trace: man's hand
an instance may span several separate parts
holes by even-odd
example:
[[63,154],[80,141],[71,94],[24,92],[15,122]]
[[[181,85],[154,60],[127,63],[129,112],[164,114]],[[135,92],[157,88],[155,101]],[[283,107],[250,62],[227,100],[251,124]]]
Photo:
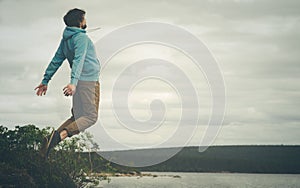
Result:
[[67,86],[63,88],[64,94],[66,96],[70,96],[74,95],[76,90],[76,86],[72,84],[68,84]]
[[34,90],[38,89],[36,93],[38,95],[36,96],[41,96],[46,94],[47,89],[47,85],[45,85],[41,83],[41,84],[37,86]]

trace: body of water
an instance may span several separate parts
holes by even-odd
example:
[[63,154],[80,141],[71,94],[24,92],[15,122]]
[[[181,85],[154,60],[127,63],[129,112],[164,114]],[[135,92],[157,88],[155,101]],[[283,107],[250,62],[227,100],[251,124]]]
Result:
[[157,177],[148,176],[138,177],[111,177],[110,184],[106,181],[101,181],[99,187],[110,188],[300,188],[300,174],[295,175],[289,174],[253,174],[231,173],[186,173],[164,172],[150,172],[154,175],[157,175]]

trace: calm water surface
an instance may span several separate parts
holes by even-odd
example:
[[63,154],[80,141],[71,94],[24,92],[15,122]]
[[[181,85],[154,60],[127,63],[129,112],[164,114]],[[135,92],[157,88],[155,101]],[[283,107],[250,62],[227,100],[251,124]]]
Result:
[[[185,173],[163,172],[151,172],[151,174],[155,174],[159,177],[111,177],[111,182],[107,184],[107,181],[100,182],[100,187],[109,188],[300,188],[300,175],[280,174],[251,174],[229,173]],[[180,178],[171,177],[174,175],[178,175]]]

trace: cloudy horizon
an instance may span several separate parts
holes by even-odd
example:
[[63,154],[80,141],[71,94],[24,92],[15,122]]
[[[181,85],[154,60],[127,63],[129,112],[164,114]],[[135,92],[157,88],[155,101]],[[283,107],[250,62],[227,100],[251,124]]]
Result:
[[[34,88],[39,84],[42,79],[45,69],[53,56],[58,45],[64,28],[62,17],[68,10],[74,7],[83,8],[87,13],[88,28],[102,27],[101,29],[87,34],[95,43],[104,35],[115,29],[128,24],[146,21],[155,21],[173,24],[186,29],[205,43],[216,59],[223,74],[226,87],[226,112],[222,128],[213,144],[218,145],[231,145],[254,144],[262,145],[275,144],[300,144],[300,83],[300,63],[299,43],[300,37],[300,2],[296,0],[287,1],[255,0],[231,0],[227,1],[217,0],[195,1],[131,1],[127,3],[123,1],[91,1],[84,3],[80,1],[43,1],[31,0],[26,2],[15,0],[0,0],[0,21],[1,25],[0,36],[1,45],[0,50],[0,88],[0,124],[12,128],[16,125],[34,124],[42,128],[48,126],[58,127],[62,122],[70,116],[71,98],[67,98],[62,95],[62,89],[69,81],[70,70],[66,61],[50,82],[46,96],[40,97],[35,96]],[[121,128],[114,126],[117,122],[112,114],[108,114],[111,106],[111,101],[108,95],[111,93],[114,75],[129,63],[145,57],[157,57],[168,60],[179,66],[184,61],[190,66],[182,67],[197,86],[201,109],[199,127],[188,145],[198,145],[203,135],[211,107],[209,88],[205,82],[205,77],[196,72],[190,60],[176,50],[163,46],[147,44],[129,48],[114,57],[106,70],[100,77],[102,89],[100,118],[99,122],[111,122],[111,127],[107,126],[113,136],[130,145],[135,139],[133,134],[124,135]],[[173,90],[164,83],[154,80],[149,80],[135,88],[137,92],[132,92],[129,101],[133,116],[141,120],[146,120],[150,117],[149,102],[159,96],[167,105],[166,123],[165,128],[157,134],[142,136],[143,142],[154,145],[165,139],[170,131],[174,130],[180,111],[179,98]],[[99,57],[101,58],[101,51],[97,51]]]

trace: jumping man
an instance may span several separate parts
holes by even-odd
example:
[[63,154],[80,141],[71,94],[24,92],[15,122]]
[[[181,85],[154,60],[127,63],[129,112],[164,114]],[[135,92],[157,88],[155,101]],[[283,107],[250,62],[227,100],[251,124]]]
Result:
[[61,141],[68,137],[78,134],[94,124],[95,124],[98,118],[99,96],[99,90],[100,86],[99,81],[100,67],[100,63],[97,57],[94,45],[90,39],[86,34],[86,26],[85,11],[76,8],[67,12],[67,13],[63,18],[65,24],[66,24],[60,44],[54,56],[46,69],[42,82],[35,89],[38,96],[45,95],[48,88],[48,83],[66,58],[68,60],[71,70],[71,74],[70,83],[63,88],[63,92],[65,96],[72,96],[72,108],[71,110],[72,116],[63,123],[58,129],[53,131],[50,135],[45,138],[41,151],[44,157],[48,158],[49,151]]

